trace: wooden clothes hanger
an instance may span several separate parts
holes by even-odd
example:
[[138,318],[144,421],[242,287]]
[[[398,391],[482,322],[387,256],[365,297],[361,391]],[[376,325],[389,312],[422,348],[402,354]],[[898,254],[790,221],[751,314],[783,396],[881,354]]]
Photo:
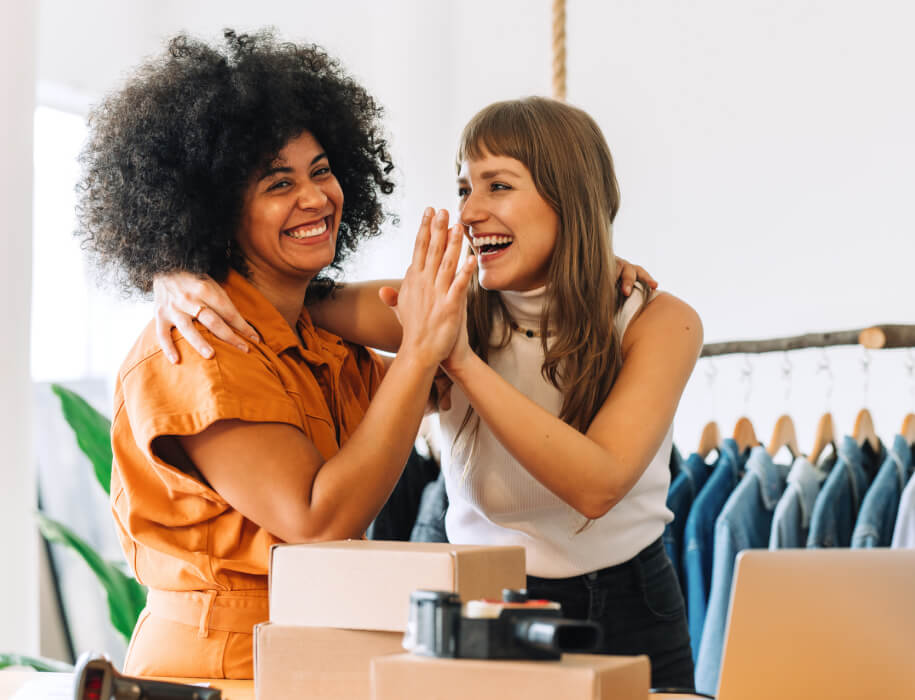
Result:
[[767,451],[770,457],[774,457],[780,451],[782,447],[787,447],[793,458],[800,454],[794,421],[789,415],[784,414],[777,419],[774,427],[772,436],[768,444]]
[[814,445],[807,457],[812,464],[816,464],[824,449],[829,445],[835,446],[835,436],[833,419],[831,413],[827,412],[822,415],[817,424],[815,434]]
[[721,437],[719,428],[717,422],[713,421],[708,422],[704,427],[701,434],[697,453],[704,461],[712,451],[717,449],[721,442]]
[[909,413],[904,417],[900,434],[910,446],[915,444],[915,413]]
[[746,417],[740,417],[735,425],[733,435],[733,439],[737,442],[739,451],[743,452],[750,447],[756,446],[760,444],[751,421]]
[[875,430],[872,417],[868,409],[864,408],[858,412],[855,421],[852,435],[859,446],[864,446],[865,443],[869,444],[874,452],[879,451],[880,441]]

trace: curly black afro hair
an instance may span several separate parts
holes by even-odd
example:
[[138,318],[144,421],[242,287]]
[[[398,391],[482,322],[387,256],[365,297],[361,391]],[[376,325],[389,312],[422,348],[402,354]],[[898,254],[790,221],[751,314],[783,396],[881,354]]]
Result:
[[[394,190],[388,175],[393,168],[380,127],[381,108],[365,90],[344,73],[338,62],[316,46],[277,42],[271,30],[248,35],[225,30],[223,46],[213,46],[181,34],[171,40],[164,55],[141,66],[121,91],[108,97],[90,116],[90,138],[79,158],[84,171],[78,187],[79,237],[103,266],[113,267],[123,288],[149,292],[155,274],[182,269],[223,280],[231,267],[245,273],[245,264],[233,243],[240,220],[244,191],[252,175],[269,164],[289,140],[308,130],[323,145],[343,192],[345,200],[332,268],[337,269],[363,238],[377,234],[385,215],[379,197]],[[333,287],[328,278],[321,278],[308,293]]]

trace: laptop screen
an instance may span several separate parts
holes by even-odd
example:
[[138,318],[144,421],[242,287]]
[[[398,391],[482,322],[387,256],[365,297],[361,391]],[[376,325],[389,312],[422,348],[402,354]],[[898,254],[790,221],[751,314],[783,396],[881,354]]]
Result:
[[915,550],[886,550],[813,549],[809,550],[747,550],[739,554],[732,593],[718,693],[718,700],[812,700],[816,698],[859,700],[912,700],[915,696]]

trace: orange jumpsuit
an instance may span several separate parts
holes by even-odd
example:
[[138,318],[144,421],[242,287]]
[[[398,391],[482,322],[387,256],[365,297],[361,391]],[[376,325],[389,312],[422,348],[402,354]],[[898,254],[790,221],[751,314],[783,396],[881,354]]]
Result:
[[285,423],[296,426],[308,436],[325,459],[332,457],[358,426],[383,376],[382,363],[369,351],[313,326],[304,308],[297,324],[304,346],[278,312],[243,276],[232,271],[223,286],[234,303],[263,339],[245,353],[207,334],[216,351],[214,359],[203,359],[182,339],[177,340],[182,359],[176,367],[170,364],[157,344],[153,323],[145,329],[120,369],[115,393],[112,441],[114,456],[111,485],[111,501],[118,534],[128,562],[139,580],[150,588],[146,607],[135,627],[124,668],[127,674],[252,679],[252,627],[268,619],[267,576],[269,548],[280,540],[240,514],[199,476],[183,472],[154,454],[151,445],[157,436],[197,434],[221,419]]

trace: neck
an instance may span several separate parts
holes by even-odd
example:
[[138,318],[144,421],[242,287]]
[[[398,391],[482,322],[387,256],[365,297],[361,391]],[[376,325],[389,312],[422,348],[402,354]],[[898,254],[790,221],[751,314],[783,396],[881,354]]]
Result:
[[286,277],[273,274],[265,274],[249,261],[248,266],[248,280],[273,305],[294,331],[302,311],[306,292],[312,277],[306,279]]
[[522,291],[505,290],[500,292],[503,301],[512,317],[518,324],[527,328],[531,327],[538,330],[541,317],[548,298],[547,286],[543,286],[534,290]]

